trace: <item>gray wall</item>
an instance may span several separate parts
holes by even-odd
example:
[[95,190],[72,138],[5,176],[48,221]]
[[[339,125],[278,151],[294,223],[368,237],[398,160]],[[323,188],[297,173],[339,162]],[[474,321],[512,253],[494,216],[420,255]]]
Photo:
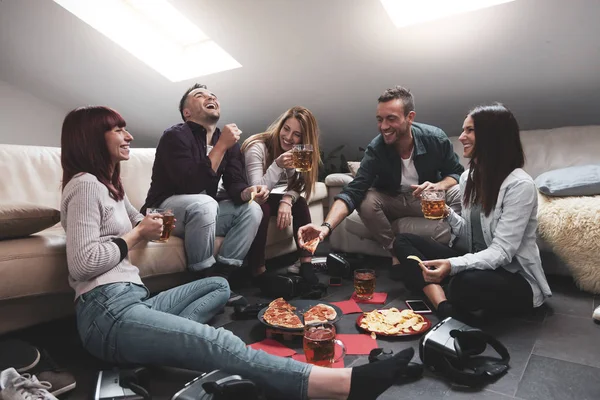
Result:
[[60,132],[65,112],[57,107],[9,84],[0,80],[0,143],[7,144],[19,144],[53,146],[60,146]]
[[[531,129],[575,125],[600,124],[600,23],[600,0],[519,0],[483,10],[401,29],[395,28],[378,0],[218,0],[174,0],[170,1],[242,64],[243,68],[176,83],[170,82],[117,45],[50,0],[2,0],[0,4],[0,79],[64,111],[86,104],[108,105],[122,113],[135,139],[134,146],[154,147],[165,128],[180,121],[177,106],[181,94],[195,81],[207,84],[220,98],[222,106],[221,123],[236,122],[244,132],[243,137],[262,131],[282,112],[293,105],[304,105],[315,113],[322,132],[321,142],[326,151],[344,142],[346,157],[356,158],[358,146],[364,146],[376,135],[375,110],[377,96],[386,88],[399,83],[409,87],[416,96],[417,120],[439,126],[449,135],[458,135],[465,112],[477,104],[501,101],[512,109],[523,129]],[[36,132],[35,140],[50,144],[55,131]],[[28,141],[30,136],[10,136],[11,141]],[[3,142],[9,139],[1,126]],[[9,119],[14,119],[14,111],[8,111]]]

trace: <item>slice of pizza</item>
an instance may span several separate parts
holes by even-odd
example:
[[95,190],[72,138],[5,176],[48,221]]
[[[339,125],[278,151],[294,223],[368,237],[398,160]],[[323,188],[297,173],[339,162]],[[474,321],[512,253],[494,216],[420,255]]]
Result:
[[281,326],[292,329],[303,328],[304,326],[299,317],[295,314],[291,312],[289,312],[286,314]]
[[284,299],[281,297],[274,300],[270,303],[268,307],[269,309],[274,308],[282,309],[292,311],[296,310],[296,307],[295,307],[290,304]]
[[328,305],[324,304],[319,304],[315,307],[319,309],[322,314],[329,320],[333,320],[337,317],[337,313],[335,309],[332,307]]
[[294,329],[301,328],[304,326],[300,320],[300,318],[291,311],[282,309],[272,308],[267,310],[263,316],[263,319],[272,326],[288,328]]
[[310,252],[312,254],[314,254],[316,250],[318,245],[320,242],[319,237],[317,237],[305,243],[304,248]]
[[264,321],[274,326],[281,326],[281,321],[283,321],[285,317],[285,316],[289,311],[281,309],[271,308],[264,313],[263,317]]
[[316,323],[321,322],[325,322],[333,320],[337,317],[337,312],[331,306],[323,304],[318,304],[307,311],[304,315],[304,320],[305,324]]
[[325,317],[312,309],[303,314],[305,324],[310,324],[322,322],[326,322],[328,321],[326,317]]

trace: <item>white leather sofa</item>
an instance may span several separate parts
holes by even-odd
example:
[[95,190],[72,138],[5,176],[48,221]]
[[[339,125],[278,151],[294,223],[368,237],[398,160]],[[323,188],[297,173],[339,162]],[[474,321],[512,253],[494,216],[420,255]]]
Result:
[[[524,168],[534,179],[544,172],[565,167],[600,163],[600,126],[581,126],[579,127],[564,127],[552,129],[521,131],[521,137],[526,157],[526,162]],[[333,232],[330,239],[332,249],[339,252],[359,253],[386,257],[390,255],[375,242],[355,210]],[[538,239],[546,273],[566,275],[570,273],[562,261],[552,253],[550,247],[540,239]],[[343,186],[352,180],[352,175],[335,173],[327,176],[324,183],[328,186],[328,202],[330,207],[335,196],[342,190]],[[424,228],[414,221],[402,223],[398,220],[391,224],[396,232],[421,232]],[[459,155],[462,166],[467,167],[467,162],[462,156],[462,144],[458,141],[458,137],[451,137],[455,152]]]
[[[57,225],[26,238],[0,241],[0,333],[9,331],[66,316],[73,313],[73,292],[68,285],[65,249],[65,233],[61,226]],[[25,202],[60,209],[62,170],[60,160],[60,148],[35,146],[0,145],[0,203]],[[133,264],[139,267],[143,279],[152,291],[160,291],[184,282],[189,278],[185,268],[186,260],[182,240],[173,236],[167,244],[153,243],[140,244],[129,252]],[[151,172],[156,149],[132,149],[130,161],[122,163],[122,179],[128,197],[133,205],[139,209],[144,201],[150,184]],[[291,228],[283,232],[277,229],[273,217],[269,231],[266,252],[267,259],[296,250]],[[309,204],[312,221],[320,225],[323,220],[323,205],[326,198],[326,186],[322,183],[317,183],[315,192]]]

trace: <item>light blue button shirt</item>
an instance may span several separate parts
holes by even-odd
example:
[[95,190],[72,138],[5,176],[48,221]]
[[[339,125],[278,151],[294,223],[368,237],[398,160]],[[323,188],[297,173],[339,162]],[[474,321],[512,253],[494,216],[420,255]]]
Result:
[[[451,276],[468,269],[492,270],[505,265],[511,270],[520,265],[524,278],[532,285],[533,295],[533,306],[538,308],[546,299],[552,295],[543,270],[538,247],[536,241],[537,219],[537,189],[533,180],[525,171],[519,168],[511,172],[501,185],[496,206],[489,216],[480,213],[482,230],[487,249],[474,253],[472,251],[471,213],[470,206],[463,206],[462,217],[451,210],[447,220],[451,228],[452,242],[457,249],[468,253],[462,256],[449,259],[451,266]],[[469,170],[461,174],[460,183],[461,196],[463,197]]]

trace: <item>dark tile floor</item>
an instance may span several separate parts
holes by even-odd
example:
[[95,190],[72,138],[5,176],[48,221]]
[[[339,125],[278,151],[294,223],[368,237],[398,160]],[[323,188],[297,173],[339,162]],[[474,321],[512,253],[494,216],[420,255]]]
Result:
[[[473,399],[496,400],[514,399],[531,400],[562,400],[566,399],[593,400],[600,398],[600,325],[593,323],[591,317],[594,305],[600,303],[600,297],[580,292],[569,278],[549,277],[554,296],[542,308],[531,315],[502,319],[487,324],[482,328],[496,336],[509,350],[511,357],[510,369],[507,374],[484,389],[475,390],[462,388],[428,372],[419,381],[393,387],[381,396],[382,400],[401,399]],[[56,361],[75,373],[78,383],[76,390],[61,397],[69,400],[90,398],[98,369],[111,367],[88,355],[83,349],[76,334],[73,319],[69,318],[11,334],[47,349]],[[385,307],[404,307],[404,299],[413,298],[403,286],[388,279],[389,260],[377,258],[348,256],[354,266],[369,266],[378,269],[377,290],[389,293]],[[153,369],[151,391],[155,399],[168,399],[185,383],[197,375],[193,372],[173,369]],[[265,338],[264,326],[256,320],[234,320],[229,308],[213,321],[213,325],[226,327],[249,344]],[[418,337],[393,339],[378,337],[379,346],[398,351],[410,346],[418,350]],[[345,279],[341,287],[330,287],[325,301],[336,301],[348,299],[353,290],[351,281]],[[340,333],[359,333],[355,323],[358,314],[342,316],[336,327]],[[344,363],[349,367],[367,363],[366,356],[347,356]],[[251,302],[264,301],[253,288],[242,288],[239,292],[245,294]],[[290,263],[286,257],[271,261],[271,268]],[[301,342],[291,342],[290,347],[301,350]],[[377,307],[370,305],[360,305],[365,312]],[[319,251],[325,255],[328,248],[324,245]],[[431,314],[430,318],[434,324],[439,320]],[[322,281],[326,282],[327,276],[321,275]]]

